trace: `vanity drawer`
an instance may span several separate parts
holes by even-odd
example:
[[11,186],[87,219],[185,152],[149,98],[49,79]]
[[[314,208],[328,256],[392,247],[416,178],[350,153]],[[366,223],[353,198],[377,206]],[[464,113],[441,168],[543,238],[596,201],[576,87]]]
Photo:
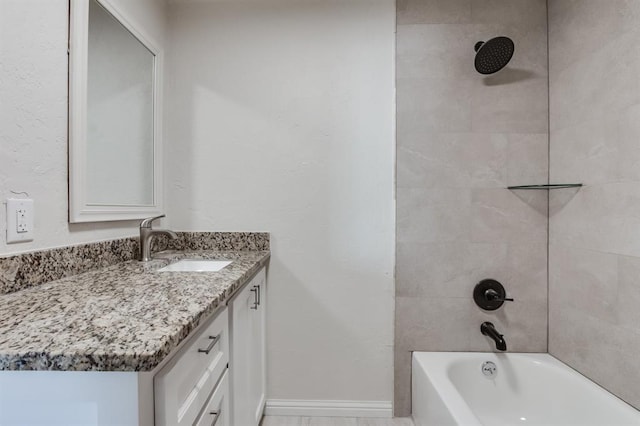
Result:
[[156,425],[192,425],[214,389],[220,378],[227,369],[229,346],[228,312],[226,307],[202,332],[190,339],[185,346],[154,378]]
[[195,424],[195,426],[230,426],[229,418],[230,414],[229,393],[229,385],[228,378],[229,374],[227,369],[215,390],[210,397],[200,417]]

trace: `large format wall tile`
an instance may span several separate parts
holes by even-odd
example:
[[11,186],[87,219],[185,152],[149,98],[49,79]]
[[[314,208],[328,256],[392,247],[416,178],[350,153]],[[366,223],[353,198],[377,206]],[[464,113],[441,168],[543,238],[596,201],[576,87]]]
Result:
[[503,188],[507,186],[547,182],[548,176],[548,133],[528,134],[456,133],[419,133],[413,134],[408,132],[399,135],[403,142],[397,149],[397,187],[408,188]]
[[[614,323],[620,327],[631,331],[636,334],[635,338],[638,339],[638,324],[640,324],[640,289],[639,281],[640,273],[640,257],[636,257],[618,256],[618,275],[617,292],[614,313],[615,311],[615,318]],[[638,340],[634,343],[639,344]]]
[[549,15],[551,19],[549,27],[549,38],[553,43],[549,48],[550,70],[557,73],[569,65],[591,55],[595,51],[616,41],[618,37],[638,28],[638,23],[640,19],[640,2],[633,0],[549,0]]
[[396,297],[446,297],[469,298],[472,293],[474,285],[482,279],[490,277],[507,282],[510,277],[509,262],[509,248],[508,244],[474,243],[462,242],[428,243],[398,243],[397,250]]
[[396,81],[397,99],[403,101],[397,103],[397,128],[398,134],[411,134],[431,132],[470,132],[472,125],[472,100],[470,96],[472,85],[470,81],[460,80],[462,81],[431,78],[403,78]]
[[473,39],[477,41],[482,34],[478,31],[478,26],[472,25],[466,25],[444,24],[445,25],[399,25],[397,31],[396,60],[397,70],[396,75],[398,79],[411,78],[423,78],[450,79],[454,76],[458,78],[470,79],[474,76],[473,62],[469,60],[475,42],[471,42]]
[[537,77],[535,78],[528,78],[516,84],[494,85],[474,85],[472,112],[472,131],[477,132],[532,133],[548,133],[548,104],[547,91],[548,85],[546,77]]
[[494,189],[479,189],[473,190],[472,197],[471,241],[488,243],[493,242],[506,242],[520,244],[546,242],[547,238],[547,193],[540,191],[522,191],[518,193],[507,191],[503,188]]
[[536,243],[511,244],[503,243],[473,243],[465,242],[443,243],[398,243],[397,252],[398,258],[396,280],[396,296],[401,297],[462,298],[470,299],[474,286],[484,278],[494,278],[504,283],[510,296],[521,302],[545,302],[547,290],[546,286],[547,278],[546,272],[547,252],[546,240]]
[[[489,24],[514,25],[523,28],[546,26],[546,0],[472,0],[472,19],[475,24]],[[546,27],[542,34],[546,37]]]
[[640,389],[637,384],[640,376],[640,365],[637,361],[637,354],[640,350],[640,335],[635,329],[618,326],[614,323],[604,321],[591,315],[585,310],[566,306],[550,297],[549,316],[550,327],[549,342],[550,353],[624,400],[636,406],[640,400]]
[[533,184],[534,183],[545,183],[548,178],[548,170],[549,144],[548,133],[541,133],[539,134],[512,134],[508,135],[507,161],[507,183],[509,186]]
[[467,189],[433,189],[411,188],[399,188],[397,194],[397,242],[442,242],[467,240],[470,232],[471,218],[471,191]]
[[550,155],[551,161],[556,166],[551,169],[551,178],[556,181],[571,182],[578,182],[589,185],[640,180],[640,145],[637,140],[640,133],[640,102],[620,112],[613,111],[604,113],[596,120],[590,120],[553,130],[553,142],[550,147]]
[[549,352],[631,404],[640,409],[640,369],[636,355],[640,349],[640,284],[640,143],[640,15],[640,2],[629,0],[550,0],[549,4],[550,108],[550,178],[556,182],[579,182],[587,185],[579,190],[554,191],[550,198],[549,297]]
[[[408,415],[411,409],[410,380],[410,351],[492,351],[496,348],[479,330],[482,321],[492,321],[506,337],[510,351],[547,351],[547,251],[548,197],[546,192],[506,190],[506,186],[547,183],[548,177],[548,127],[546,2],[542,0],[403,0],[398,2],[397,60],[397,203],[395,415]],[[474,44],[499,35],[512,36],[517,50],[509,66],[496,75],[483,76],[474,70]],[[485,278],[499,279],[516,300],[497,312],[483,312],[474,303],[471,294],[476,283]]]
[[468,351],[482,351],[489,352],[496,351],[494,342],[480,333],[480,325],[486,321],[492,322],[500,333],[504,335],[509,352],[546,352],[547,346],[547,301],[527,301],[517,300],[513,302],[509,302],[497,312],[486,312],[473,305],[469,334],[469,344]]
[[571,246],[623,255],[640,256],[640,186],[638,182],[623,182],[582,187],[569,201],[553,203],[550,225],[550,242]]
[[[396,317],[396,348],[423,351],[466,351],[470,349],[470,343],[471,334],[479,330],[480,322],[476,326],[471,320],[475,306],[472,298],[450,298],[396,297],[396,310],[403,314]],[[454,318],[457,320],[443,321],[442,318]]]
[[507,160],[509,139],[507,135],[497,134],[450,133],[421,134],[403,135],[403,145],[398,147],[397,156],[397,162],[398,186],[414,188],[486,188],[507,186]]
[[618,293],[618,256],[613,254],[584,249],[552,244],[549,252],[551,261],[549,267],[550,281],[555,284],[550,290],[550,295],[556,305],[574,309],[582,309],[588,312],[591,316],[612,323],[616,315],[616,308]]
[[[591,121],[599,121],[604,115],[622,113],[628,108],[640,102],[640,81],[637,77],[640,73],[640,27],[618,38],[613,42],[578,59],[563,69],[553,72],[549,82],[551,94],[550,103],[550,127],[555,130],[569,126]],[[555,50],[556,42],[551,38],[551,51]]]
[[413,24],[424,24],[431,23],[435,24],[448,23],[468,23],[471,19],[471,8],[472,0],[397,0],[397,21],[398,25]]
[[553,131],[554,142],[550,147],[550,161],[553,166],[551,170],[551,180],[555,182],[572,183],[582,183],[586,185],[592,185],[616,181],[619,173],[617,166],[618,148],[612,141],[615,133],[611,124],[601,121],[590,121],[575,125],[572,125]]

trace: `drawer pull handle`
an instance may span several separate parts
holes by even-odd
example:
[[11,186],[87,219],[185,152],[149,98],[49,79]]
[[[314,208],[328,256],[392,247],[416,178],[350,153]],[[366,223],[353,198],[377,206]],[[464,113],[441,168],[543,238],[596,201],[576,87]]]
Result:
[[211,341],[206,349],[198,349],[198,352],[201,353],[209,354],[210,352],[218,342],[220,338],[220,334],[216,336],[209,336],[209,339],[211,339]]
[[255,287],[257,290],[257,305],[260,305],[261,303],[261,287],[259,286],[255,286]]
[[210,426],[215,426],[218,421],[220,417],[221,413],[222,410],[220,410],[216,412],[215,411],[208,413],[211,415],[215,416],[214,420],[213,421]]
[[259,298],[258,293],[259,291],[257,286],[254,286],[250,291],[254,293],[254,300],[253,304],[254,306],[249,308],[252,309],[257,310],[258,308],[259,302]]

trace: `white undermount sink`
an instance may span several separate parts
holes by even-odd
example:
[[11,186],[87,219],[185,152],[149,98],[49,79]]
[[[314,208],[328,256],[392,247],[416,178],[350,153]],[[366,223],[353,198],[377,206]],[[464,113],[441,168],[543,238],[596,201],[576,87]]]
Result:
[[222,269],[232,263],[232,261],[222,260],[185,259],[184,259],[166,266],[158,270],[158,272],[214,272]]

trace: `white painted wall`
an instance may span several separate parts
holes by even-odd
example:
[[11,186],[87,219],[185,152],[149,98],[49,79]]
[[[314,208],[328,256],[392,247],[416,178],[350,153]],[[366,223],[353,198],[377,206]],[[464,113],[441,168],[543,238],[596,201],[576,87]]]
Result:
[[[6,212],[4,206],[0,206],[0,255],[58,246],[136,235],[136,222],[68,225],[67,207],[67,80],[68,0],[0,0],[0,200],[11,196],[10,190],[28,192],[35,201],[35,241],[28,243],[6,245]],[[122,8],[130,11],[134,20],[138,22],[161,43],[164,39],[165,5],[162,0],[111,0]]]
[[271,0],[258,2],[177,3],[170,6],[166,110],[168,130],[166,136],[167,210],[171,228],[179,230],[247,230],[271,232],[273,256],[269,273],[268,354],[268,399],[392,401],[392,384],[394,228],[394,47],[395,9],[393,0]]

